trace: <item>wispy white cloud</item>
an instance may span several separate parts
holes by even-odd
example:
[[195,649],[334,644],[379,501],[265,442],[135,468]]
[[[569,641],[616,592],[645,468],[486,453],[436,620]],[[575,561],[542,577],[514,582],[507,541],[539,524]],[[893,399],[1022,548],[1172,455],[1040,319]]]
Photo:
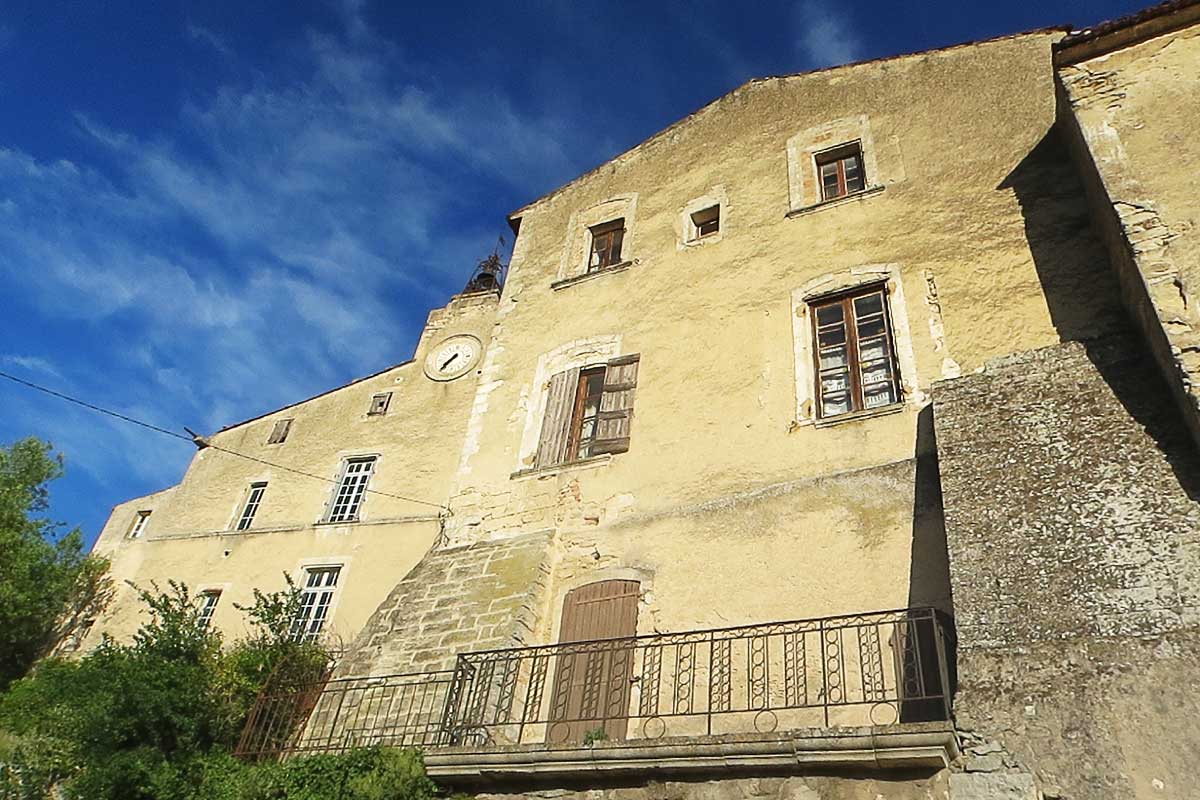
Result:
[[[527,112],[487,87],[442,86],[401,62],[397,48],[373,34],[357,1],[341,3],[345,29],[340,35],[312,34],[294,46],[301,71],[285,79],[255,73],[181,105],[176,130],[149,135],[78,116],[78,129],[96,162],[38,159],[18,149],[0,149],[0,292],[14,292],[45,316],[90,337],[86,355],[16,351],[1,358],[8,363],[62,380],[57,386],[101,404],[164,424],[209,430],[257,414],[407,357],[426,310],[460,287],[476,259],[491,248],[503,221],[473,219],[479,185],[509,187],[526,198],[575,174],[594,157],[554,112]],[[105,483],[124,473],[143,477],[181,471],[191,453],[142,431],[26,400],[10,405],[19,426],[51,435],[72,461]],[[189,25],[189,37],[232,58],[230,44],[204,27]]]
[[61,377],[61,373],[47,360],[37,356],[13,354],[0,355],[0,364],[11,367],[15,367],[28,373],[39,373],[53,377]]
[[188,37],[194,41],[210,47],[218,54],[225,58],[231,58],[235,57],[233,50],[224,39],[211,30],[188,20],[185,29]]
[[795,45],[798,56],[811,68],[820,68],[853,62],[863,58],[864,46],[862,40],[855,32],[851,21],[844,10],[845,6],[834,6],[827,0],[802,0],[795,6],[796,34]]

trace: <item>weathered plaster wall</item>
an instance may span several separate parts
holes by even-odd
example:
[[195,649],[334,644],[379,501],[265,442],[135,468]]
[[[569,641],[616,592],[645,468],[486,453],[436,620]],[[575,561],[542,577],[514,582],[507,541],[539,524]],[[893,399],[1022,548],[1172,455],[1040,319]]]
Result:
[[1069,117],[1078,140],[1077,161],[1091,181],[1096,218],[1106,230],[1112,260],[1121,274],[1123,293],[1188,416],[1193,436],[1200,442],[1200,320],[1195,305],[1200,278],[1200,177],[1194,165],[1200,161],[1200,143],[1194,133],[1200,124],[1200,69],[1200,13],[1186,8],[1194,23],[1100,55],[1094,55],[1095,42],[1059,53],[1064,118]]
[[1200,461],[1158,372],[1142,347],[1128,338],[1110,338],[1085,344],[1071,343],[997,360],[982,373],[934,385],[934,407],[958,644],[957,723],[975,750],[965,767],[978,775],[1031,771],[1050,795],[1073,799],[1195,796],[1191,780],[1200,740],[1200,639],[1200,505],[1195,500]]
[[[455,481],[448,539],[460,544],[541,529],[557,530],[563,553],[543,622],[545,635],[554,637],[559,593],[614,570],[641,571],[655,583],[644,621],[671,629],[886,608],[918,601],[943,602],[948,590],[934,586],[940,550],[930,524],[914,523],[915,455],[932,447],[931,430],[922,442],[921,409],[932,380],[975,368],[989,357],[1109,330],[1120,325],[1120,308],[1101,245],[1088,226],[1086,204],[1056,136],[1050,33],[793,77],[752,82],[633,150],[519,212],[520,230]],[[803,418],[797,380],[797,291],[888,275],[907,401],[889,414],[828,426]],[[573,343],[603,343],[605,355],[641,353],[630,450],[586,465],[528,475],[545,386],[545,359]],[[869,126],[875,193],[794,214],[788,143],[834,120],[857,120],[855,131]],[[612,198],[637,198],[625,269],[554,288],[577,247],[580,215]],[[681,211],[701,197],[723,198],[721,238],[698,246],[680,247]],[[1059,318],[1046,297],[1048,285],[1089,303],[1091,313]],[[936,507],[936,489],[923,495],[922,505]]]
[[[468,332],[487,342],[497,301],[495,294],[463,296],[431,314],[412,361],[211,436],[212,447],[198,450],[181,483],[165,491],[116,506],[94,548],[109,558],[120,592],[87,641],[96,642],[101,631],[122,637],[135,629],[142,615],[141,604],[124,582],[183,580],[193,591],[212,588],[224,591],[212,624],[232,636],[242,632],[242,618],[232,602],[248,603],[253,589],[273,590],[283,586],[283,571],[298,578],[303,565],[343,564],[335,610],[327,629],[337,638],[349,642],[384,597],[438,539],[441,509],[387,495],[405,496],[444,504],[472,402],[477,375],[472,373],[452,382],[435,382],[424,376],[422,361],[429,349],[444,337]],[[369,454],[379,456],[359,523],[321,524],[345,456]],[[250,531],[234,531],[250,482],[266,481],[268,485]],[[393,392],[387,415],[367,416],[373,393]],[[136,512],[152,510],[144,535],[136,541],[126,538]],[[266,444],[277,419],[294,419],[285,443]],[[271,462],[277,467],[220,451],[219,447]]]

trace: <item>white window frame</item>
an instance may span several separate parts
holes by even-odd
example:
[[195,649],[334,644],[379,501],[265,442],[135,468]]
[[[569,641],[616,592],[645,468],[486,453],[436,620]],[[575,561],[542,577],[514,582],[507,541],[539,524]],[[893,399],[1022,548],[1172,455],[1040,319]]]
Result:
[[127,535],[128,539],[137,539],[142,538],[145,534],[148,522],[153,510],[139,510],[135,513],[135,517]]
[[323,521],[327,523],[349,523],[359,521],[371,478],[379,457],[372,455],[349,457],[345,459],[326,514]]
[[344,570],[344,564],[321,563],[303,567],[304,581],[300,591],[301,602],[290,628],[290,636],[297,641],[316,641],[323,631],[326,623],[332,616],[338,587]]
[[246,531],[252,527],[254,519],[259,508],[268,483],[264,481],[258,481],[250,484],[235,526],[236,531]]
[[211,589],[202,591],[197,596],[200,601],[200,607],[198,610],[198,622],[201,629],[206,629],[210,626],[211,621],[221,597],[222,591],[218,589]]

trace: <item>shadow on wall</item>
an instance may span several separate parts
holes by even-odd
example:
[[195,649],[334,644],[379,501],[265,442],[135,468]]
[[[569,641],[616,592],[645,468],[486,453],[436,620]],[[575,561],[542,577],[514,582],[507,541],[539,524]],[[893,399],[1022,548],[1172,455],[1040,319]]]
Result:
[[[912,608],[931,606],[945,612],[952,620],[953,609],[938,457],[932,405],[928,405],[918,414],[915,454],[916,463],[913,512],[913,524],[910,557],[908,606]],[[948,644],[949,695],[953,697],[957,683],[953,630],[951,626]],[[939,718],[925,716],[925,710],[904,708],[901,716],[904,721]],[[934,653],[927,652],[922,655],[925,663],[936,663]]]
[[[1014,191],[1022,212],[1026,236],[1053,325],[1061,341],[1082,341],[1089,357],[1127,412],[1151,435],[1172,466],[1180,484],[1194,501],[1200,498],[1200,474],[1197,470],[1197,454],[1182,420],[1171,401],[1169,389],[1130,322],[1121,299],[1118,282],[1102,240],[1092,225],[1084,187],[1057,125],[1051,129],[996,188]],[[1129,369],[1131,359],[1142,362],[1146,368]]]

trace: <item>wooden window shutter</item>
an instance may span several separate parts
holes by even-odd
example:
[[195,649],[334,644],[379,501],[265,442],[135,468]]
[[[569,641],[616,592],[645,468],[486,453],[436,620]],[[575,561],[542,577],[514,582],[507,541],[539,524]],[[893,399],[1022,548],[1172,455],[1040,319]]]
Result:
[[630,433],[640,354],[634,354],[610,360],[606,368],[603,394],[597,423],[598,429],[591,450],[592,454],[627,452],[629,448]]
[[574,368],[555,374],[550,380],[546,405],[534,467],[540,468],[562,463],[567,460],[573,409],[579,377],[580,369]]

